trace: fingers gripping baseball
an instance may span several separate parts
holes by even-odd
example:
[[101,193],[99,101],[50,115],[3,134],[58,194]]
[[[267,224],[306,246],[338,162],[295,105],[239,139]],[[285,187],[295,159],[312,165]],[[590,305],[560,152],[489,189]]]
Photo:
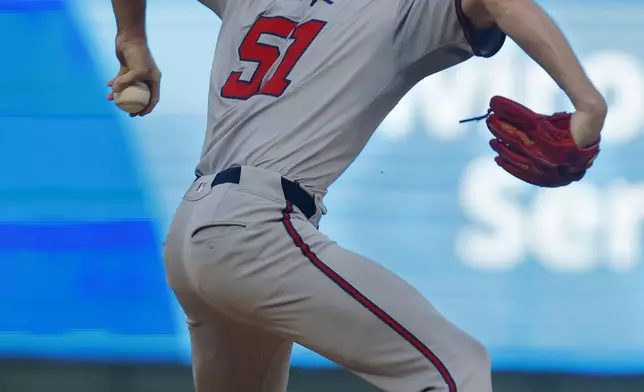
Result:
[[[135,95],[140,99],[136,100],[139,104],[135,111],[131,105],[126,109],[121,105],[118,106],[127,111],[133,116],[144,116],[152,112],[158,103],[160,96],[160,86],[161,74],[157,66],[145,41],[127,41],[117,37],[116,46],[116,54],[121,66],[117,75],[107,83],[114,90],[108,94],[108,100],[116,100],[121,95],[131,95],[126,94],[130,88],[138,86],[139,90]],[[140,87],[142,83],[145,84],[145,88]],[[145,95],[141,95],[141,91],[145,91]],[[143,96],[146,100],[141,100]]]
[[132,70],[128,70],[128,67],[123,67],[119,74],[115,77],[112,85],[114,92],[119,93],[123,91],[127,87],[140,81],[144,81],[148,76],[149,71],[140,69]]

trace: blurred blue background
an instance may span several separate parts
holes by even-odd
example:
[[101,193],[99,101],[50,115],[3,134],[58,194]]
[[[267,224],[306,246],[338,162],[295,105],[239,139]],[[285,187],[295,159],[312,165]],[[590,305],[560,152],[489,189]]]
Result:
[[[490,96],[503,94],[545,113],[572,109],[554,83],[510,41],[493,59],[475,59],[421,82],[390,114],[359,159],[331,189],[326,201],[329,211],[320,228],[340,244],[375,259],[413,284],[446,316],[488,346],[496,371],[555,371],[606,374],[644,373],[644,170],[644,45],[644,2],[619,0],[571,1],[540,1],[565,31],[595,83],[608,97],[610,113],[604,134],[603,151],[584,181],[562,189],[536,189],[511,178],[494,164],[483,124],[459,125],[457,120],[485,112]],[[161,102],[153,116],[132,120],[105,99],[108,89],[104,84],[118,71],[113,49],[115,26],[109,0],[0,0],[0,34],[3,46],[0,64],[0,311],[0,358],[47,358],[56,360],[189,363],[189,347],[183,315],[166,285],[160,252],[167,225],[181,196],[191,181],[204,136],[210,66],[220,21],[196,1],[151,0],[148,15],[150,45],[164,76]],[[299,367],[327,367],[331,363],[298,346],[292,364]]]

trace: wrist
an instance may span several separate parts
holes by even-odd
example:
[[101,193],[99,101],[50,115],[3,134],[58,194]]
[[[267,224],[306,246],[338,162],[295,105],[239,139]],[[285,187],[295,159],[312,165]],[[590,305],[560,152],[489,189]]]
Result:
[[604,125],[605,115],[598,115],[594,114],[589,111],[577,110],[572,115],[570,123],[570,132],[578,147],[583,148],[587,147],[595,143],[600,137],[601,131]]
[[125,43],[147,43],[147,36],[146,32],[145,25],[140,26],[136,26],[118,27],[117,34],[117,41]]
[[572,102],[576,110],[583,112],[595,117],[605,117],[607,113],[607,103],[605,99],[599,92],[595,91],[594,93],[590,93],[581,95],[578,99],[572,100]]

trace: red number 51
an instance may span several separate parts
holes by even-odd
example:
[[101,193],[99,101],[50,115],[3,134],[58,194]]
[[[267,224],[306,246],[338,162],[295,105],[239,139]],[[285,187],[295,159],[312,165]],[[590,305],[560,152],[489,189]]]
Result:
[[[257,68],[249,81],[241,80],[242,72],[231,72],[221,91],[221,96],[225,98],[240,99],[247,99],[256,94],[268,95],[278,97],[282,95],[291,82],[287,77],[298,61],[325,25],[324,21],[312,20],[301,24],[283,17],[260,17],[251,28],[243,40],[238,50],[240,60],[257,63]],[[257,42],[264,33],[286,39],[290,38],[294,40],[285,53],[273,76],[261,87],[262,81],[268,72],[281,55],[278,47]]]

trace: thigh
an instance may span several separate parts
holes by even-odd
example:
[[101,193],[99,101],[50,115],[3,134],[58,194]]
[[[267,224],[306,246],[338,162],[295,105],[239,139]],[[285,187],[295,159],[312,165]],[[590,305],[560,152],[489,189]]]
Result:
[[186,253],[193,263],[193,282],[203,300],[213,307],[233,318],[309,348],[354,372],[385,391],[416,392],[424,391],[445,392],[490,392],[491,388],[489,357],[482,345],[448,321],[416,290],[400,278],[373,261],[342,248],[322,234],[309,222],[289,207],[283,211],[282,220],[246,228],[235,232],[224,241],[207,238],[220,239],[220,228],[209,228],[202,232],[203,238],[191,243]]
[[233,319],[205,305],[196,304],[180,294],[179,299],[187,314],[186,320],[190,331],[192,363],[196,392],[214,392],[227,391],[250,392],[286,392],[292,341],[251,325]]
[[279,333],[288,335],[301,344],[344,366],[384,390],[407,392],[434,391],[490,392],[491,388],[489,356],[481,344],[448,321],[416,290],[399,277],[373,261],[342,248],[327,238],[305,221],[291,219],[286,215],[284,228],[294,250],[291,256],[293,265],[288,268],[293,274],[279,283],[284,303],[273,299],[272,303],[283,303],[283,307],[266,308],[263,316]]
[[[205,302],[201,294],[196,290],[193,282],[189,277],[182,249],[185,238],[185,227],[190,216],[191,208],[190,204],[183,204],[178,211],[168,234],[164,250],[164,258],[168,281],[185,313],[190,334],[192,362],[196,392],[220,392],[224,391],[247,392],[285,392],[287,383],[292,341],[286,338],[231,317]],[[218,283],[216,274],[203,280]]]

